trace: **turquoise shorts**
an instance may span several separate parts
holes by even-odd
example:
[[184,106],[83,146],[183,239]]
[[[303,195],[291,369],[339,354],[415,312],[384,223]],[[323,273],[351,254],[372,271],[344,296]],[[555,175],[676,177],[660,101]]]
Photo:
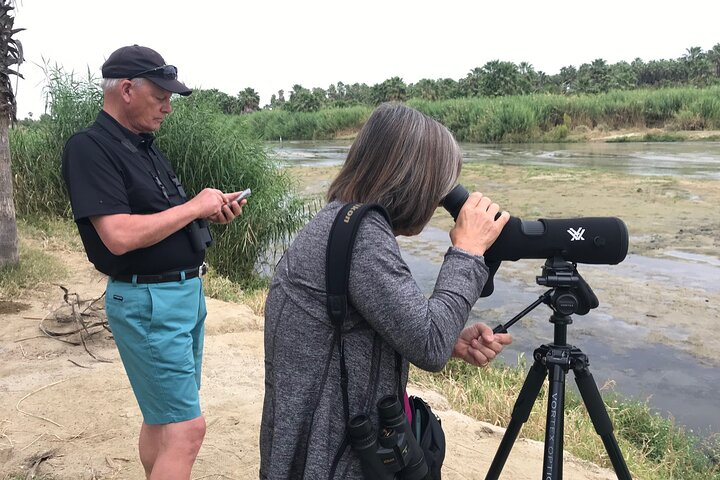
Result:
[[199,394],[206,308],[201,278],[194,278],[183,281],[148,284],[135,284],[108,279],[106,293],[106,311],[109,324],[123,363],[146,424],[163,424],[181,422],[201,416]]

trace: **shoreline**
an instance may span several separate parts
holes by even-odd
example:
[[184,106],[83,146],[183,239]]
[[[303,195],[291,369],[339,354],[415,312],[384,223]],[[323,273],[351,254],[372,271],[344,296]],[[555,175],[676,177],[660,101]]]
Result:
[[[720,130],[677,130],[669,128],[630,128],[615,130],[600,128],[591,129],[582,125],[570,131],[566,138],[558,140],[548,140],[536,139],[526,142],[508,142],[490,143],[486,145],[511,145],[573,143],[619,143],[626,142],[631,143],[635,142],[639,143],[648,142],[656,143],[697,142],[715,142],[720,141]],[[340,132],[328,139],[320,139],[266,140],[265,143],[316,142],[341,141],[352,142],[356,137],[359,130]],[[460,143],[477,143],[461,141]]]
[[[629,254],[658,259],[674,259],[692,264],[693,260],[678,258],[677,252],[689,258],[696,255],[720,261],[720,219],[717,215],[717,207],[720,203],[720,180],[645,176],[606,172],[580,167],[560,170],[552,167],[465,164],[459,181],[469,188],[483,191],[512,215],[525,219],[585,217],[613,217],[620,211],[630,234]],[[680,349],[711,365],[720,366],[720,337],[708,335],[720,317],[720,290],[676,283],[664,283],[662,278],[632,278],[622,272],[622,268],[593,269],[593,285],[604,285],[605,295],[612,300],[613,308],[621,310],[630,325],[647,325],[650,329],[646,340]],[[340,167],[289,167],[291,175],[298,181],[300,194],[308,198],[321,196]],[[444,211],[439,210],[429,224],[447,232],[454,222]],[[504,261],[503,274],[515,279],[527,276],[527,271]]]

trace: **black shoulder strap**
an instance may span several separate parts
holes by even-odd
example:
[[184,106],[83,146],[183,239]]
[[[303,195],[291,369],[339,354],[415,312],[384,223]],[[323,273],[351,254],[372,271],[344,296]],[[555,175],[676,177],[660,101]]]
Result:
[[113,122],[101,114],[97,116],[96,122],[100,125],[114,138],[119,142],[126,148],[133,153],[137,153],[138,150]]
[[381,213],[387,221],[391,223],[387,212],[380,204],[349,203],[342,207],[335,219],[330,232],[326,256],[326,276],[327,308],[330,318],[336,325],[341,324],[347,315],[348,295],[348,288],[352,251],[356,235],[362,218],[370,210],[375,210]]
[[[346,429],[349,417],[348,377],[344,354],[344,345],[341,337],[342,325],[348,314],[348,287],[353,246],[361,220],[368,211],[373,210],[380,212],[387,221],[391,224],[389,216],[385,209],[379,204],[350,203],[343,206],[338,213],[331,228],[326,253],[326,289],[327,295],[326,304],[328,314],[335,328],[334,342],[337,346],[340,357],[341,383]],[[329,478],[334,478],[335,471],[342,456],[348,445],[348,439],[344,435],[344,441],[336,453],[330,472]]]

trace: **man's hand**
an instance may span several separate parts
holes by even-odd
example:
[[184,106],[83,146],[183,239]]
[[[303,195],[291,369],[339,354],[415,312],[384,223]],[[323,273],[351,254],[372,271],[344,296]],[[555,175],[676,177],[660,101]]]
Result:
[[242,214],[242,207],[247,203],[247,199],[243,199],[239,202],[234,200],[241,192],[232,192],[234,193],[222,194],[225,202],[222,206],[219,212],[207,217],[207,219],[215,223],[222,224],[226,224],[232,221],[236,217]]
[[498,355],[503,350],[504,346],[512,343],[512,338],[511,334],[494,334],[491,328],[482,323],[475,323],[465,328],[461,333],[457,341],[453,350],[453,356],[462,359],[475,366],[484,367]]
[[194,218],[210,218],[219,214],[220,214],[223,207],[227,202],[225,194],[220,190],[212,188],[205,188],[194,197],[186,203],[191,207],[194,214]]

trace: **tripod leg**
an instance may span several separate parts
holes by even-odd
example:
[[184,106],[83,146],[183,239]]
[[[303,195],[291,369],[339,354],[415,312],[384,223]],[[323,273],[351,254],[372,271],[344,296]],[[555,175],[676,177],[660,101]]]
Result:
[[486,476],[486,480],[496,480],[498,479],[509,454],[522,426],[529,418],[530,413],[539,393],[547,373],[546,367],[540,362],[536,360],[530,369],[516,401],[511,415],[511,419]]
[[616,474],[619,480],[631,480],[631,475],[624,460],[616,439],[613,433],[614,429],[594,379],[587,366],[587,361],[580,363],[578,367],[574,368],[575,378],[578,387],[582,398],[596,431],[601,438],[608,454]]
[[564,422],[565,382],[566,372],[562,365],[553,362],[550,367],[550,374],[545,436],[543,468],[543,479],[561,479],[563,470]]

